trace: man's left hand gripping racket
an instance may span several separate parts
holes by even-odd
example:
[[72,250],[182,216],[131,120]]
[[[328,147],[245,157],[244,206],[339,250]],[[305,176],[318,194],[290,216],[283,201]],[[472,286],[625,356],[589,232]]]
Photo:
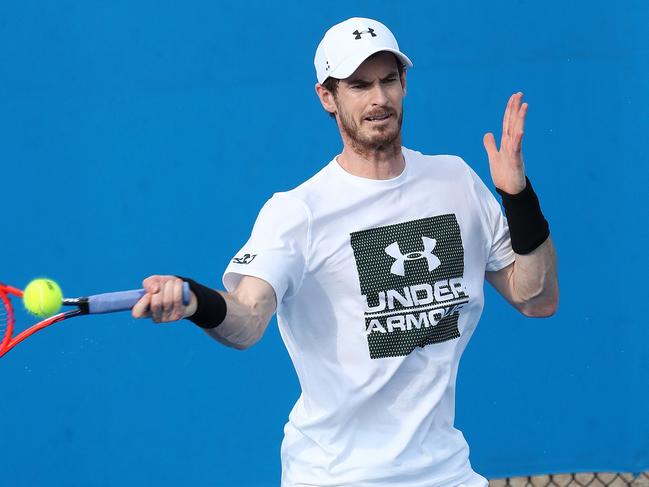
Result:
[[[15,317],[10,296],[23,298],[23,291],[17,288],[0,283],[0,300],[3,304],[0,308],[0,332],[3,336],[0,346],[0,357],[4,356],[7,352],[25,339],[43,328],[70,318],[90,314],[102,314],[130,310],[146,292],[144,289],[133,290],[100,294],[86,297],[72,298],[63,298],[62,302],[63,306],[72,306],[74,309],[58,313],[25,329],[13,337]],[[185,282],[183,286],[183,301],[185,305],[189,304],[190,296],[189,285]]]

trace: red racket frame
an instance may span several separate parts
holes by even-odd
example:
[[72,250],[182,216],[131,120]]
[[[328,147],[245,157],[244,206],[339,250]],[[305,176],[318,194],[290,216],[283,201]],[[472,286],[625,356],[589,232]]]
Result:
[[38,331],[48,326],[63,320],[70,316],[76,315],[75,311],[62,312],[43,320],[24,330],[14,337],[12,337],[15,323],[15,318],[12,304],[9,295],[12,295],[22,299],[23,295],[23,291],[14,287],[0,283],[0,299],[3,303],[7,315],[6,317],[7,321],[3,339],[0,345],[0,357],[1,357],[22,341]]

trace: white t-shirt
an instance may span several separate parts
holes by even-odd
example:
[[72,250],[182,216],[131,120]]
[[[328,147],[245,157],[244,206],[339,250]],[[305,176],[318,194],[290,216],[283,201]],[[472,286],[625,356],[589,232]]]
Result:
[[331,486],[377,487],[484,487],[488,482],[471,469],[468,446],[461,432],[453,427],[456,377],[459,359],[480,318],[484,301],[483,291],[485,270],[497,271],[515,261],[507,223],[495,198],[476,174],[460,157],[444,155],[428,156],[404,147],[405,169],[399,176],[388,180],[367,179],[347,173],[335,159],[307,181],[289,192],[276,193],[261,209],[250,238],[224,272],[223,281],[227,290],[234,290],[242,275],[256,276],[272,284],[278,300],[277,319],[280,333],[295,367],[302,391],[286,423],[281,451],[282,487]]

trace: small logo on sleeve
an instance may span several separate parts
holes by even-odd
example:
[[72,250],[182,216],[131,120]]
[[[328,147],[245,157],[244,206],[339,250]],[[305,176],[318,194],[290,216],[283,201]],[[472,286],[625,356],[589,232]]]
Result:
[[232,261],[233,263],[240,264],[249,264],[253,261],[257,254],[249,254],[247,253],[240,257],[235,257]]

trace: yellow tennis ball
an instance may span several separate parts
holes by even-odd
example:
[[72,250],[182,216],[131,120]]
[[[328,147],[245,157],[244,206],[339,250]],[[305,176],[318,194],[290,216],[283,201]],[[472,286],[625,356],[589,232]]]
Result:
[[56,314],[62,306],[63,294],[58,284],[52,280],[43,278],[32,280],[23,291],[23,302],[26,309],[31,313],[40,317],[47,317]]

